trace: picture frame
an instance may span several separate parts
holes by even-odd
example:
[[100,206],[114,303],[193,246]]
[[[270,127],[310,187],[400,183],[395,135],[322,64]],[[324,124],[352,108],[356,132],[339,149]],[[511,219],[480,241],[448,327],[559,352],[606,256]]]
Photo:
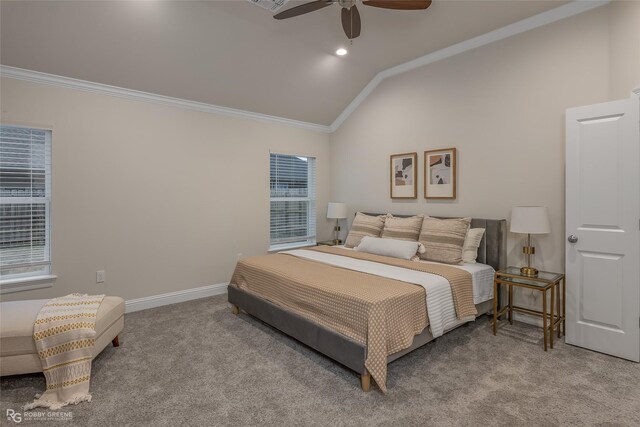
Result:
[[417,152],[409,153],[394,154],[390,156],[390,197],[393,199],[417,199],[417,170],[418,166],[417,161]]
[[446,149],[429,150],[424,152],[424,195],[425,199],[456,199],[457,193],[457,155],[456,148],[444,148]]

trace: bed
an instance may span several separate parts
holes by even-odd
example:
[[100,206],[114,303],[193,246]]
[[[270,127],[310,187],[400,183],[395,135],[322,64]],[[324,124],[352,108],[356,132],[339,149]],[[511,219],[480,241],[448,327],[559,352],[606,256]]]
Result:
[[[382,391],[386,391],[386,364],[434,340],[433,328],[436,336],[454,329],[470,320],[468,305],[475,306],[474,315],[479,316],[489,312],[492,307],[493,291],[493,271],[506,267],[506,220],[472,219],[471,228],[486,228],[478,250],[477,264],[466,264],[458,266],[425,265],[438,263],[386,260],[348,253],[347,249],[334,248],[288,251],[277,258],[270,255],[254,258],[253,289],[243,285],[244,275],[239,281],[237,273],[240,263],[228,288],[228,300],[235,314],[242,310],[360,374],[362,390],[369,391],[373,378]],[[288,299],[295,299],[297,304],[312,306],[318,299],[311,301],[298,294],[300,285],[294,280],[286,280],[273,265],[277,260],[291,270],[310,272],[308,276],[318,277],[318,282],[325,284],[333,281],[340,291],[349,280],[357,281],[366,275],[367,286],[387,292],[390,281],[403,290],[383,296],[392,302],[379,310],[375,297],[371,303],[380,314],[368,319],[383,318],[379,325],[389,335],[384,338],[393,341],[395,345],[387,346],[383,357],[376,351],[378,339],[368,334],[368,339],[332,320],[332,316],[343,317],[349,320],[358,314],[344,312],[346,306],[334,302],[321,305],[323,298],[315,312],[322,315],[316,316],[291,308]],[[436,275],[440,268],[465,270],[473,281],[472,303],[463,297],[456,299],[452,281],[451,293],[456,310],[463,305],[460,299],[467,304],[466,317],[454,321],[446,314],[427,312],[426,303],[422,307],[418,293],[422,292],[422,299],[431,295],[426,285],[420,288],[415,280],[400,287],[397,276],[387,275],[388,271],[395,270],[394,274],[418,274],[427,283],[432,283],[435,275],[422,272],[436,270]],[[260,292],[260,286],[279,289],[282,298],[267,296]],[[393,313],[393,317],[406,315],[405,311],[414,313],[395,323],[389,321],[387,313]],[[354,291],[357,306],[360,302],[361,292]],[[372,273],[366,269],[376,267],[382,272]],[[422,310],[426,315],[425,325],[419,315]],[[368,313],[372,307],[361,309]],[[370,323],[367,328],[376,330]]]

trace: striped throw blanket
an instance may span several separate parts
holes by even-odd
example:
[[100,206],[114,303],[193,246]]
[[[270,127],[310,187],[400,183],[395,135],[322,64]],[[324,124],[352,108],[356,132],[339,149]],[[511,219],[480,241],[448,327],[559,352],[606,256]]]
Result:
[[58,409],[69,404],[77,404],[83,401],[90,401],[89,387],[90,381],[92,356],[95,333],[95,324],[98,310],[105,295],[70,294],[66,296],[52,299],[46,303],[40,311],[35,321],[33,337],[42,365],[46,381],[46,391],[41,395],[37,395],[33,403],[25,405],[25,410],[41,407],[52,409]]

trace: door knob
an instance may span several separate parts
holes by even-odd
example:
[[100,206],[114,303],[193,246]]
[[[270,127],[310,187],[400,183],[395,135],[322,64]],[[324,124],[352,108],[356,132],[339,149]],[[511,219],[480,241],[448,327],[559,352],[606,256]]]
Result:
[[568,237],[568,241],[571,243],[576,243],[578,241],[578,237],[575,235],[573,234]]

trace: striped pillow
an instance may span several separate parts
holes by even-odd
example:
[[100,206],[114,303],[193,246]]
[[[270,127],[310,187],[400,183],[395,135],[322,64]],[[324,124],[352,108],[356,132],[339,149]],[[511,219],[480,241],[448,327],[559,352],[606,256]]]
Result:
[[468,231],[463,248],[462,256],[463,262],[468,263],[477,263],[478,250],[485,230],[484,228],[472,228]]
[[424,216],[424,214],[412,217],[404,218],[389,216],[385,221],[381,236],[383,238],[394,239],[399,240],[418,241]]
[[387,215],[373,216],[368,215],[358,212],[353,222],[345,242],[345,246],[348,248],[352,248],[359,245],[364,236],[379,237],[384,226]]
[[426,250],[424,254],[420,254],[422,259],[450,264],[458,264],[462,262],[462,253],[466,235],[470,226],[471,218],[447,219],[439,219],[430,217],[426,217],[423,221],[419,239],[420,243],[424,245]]

